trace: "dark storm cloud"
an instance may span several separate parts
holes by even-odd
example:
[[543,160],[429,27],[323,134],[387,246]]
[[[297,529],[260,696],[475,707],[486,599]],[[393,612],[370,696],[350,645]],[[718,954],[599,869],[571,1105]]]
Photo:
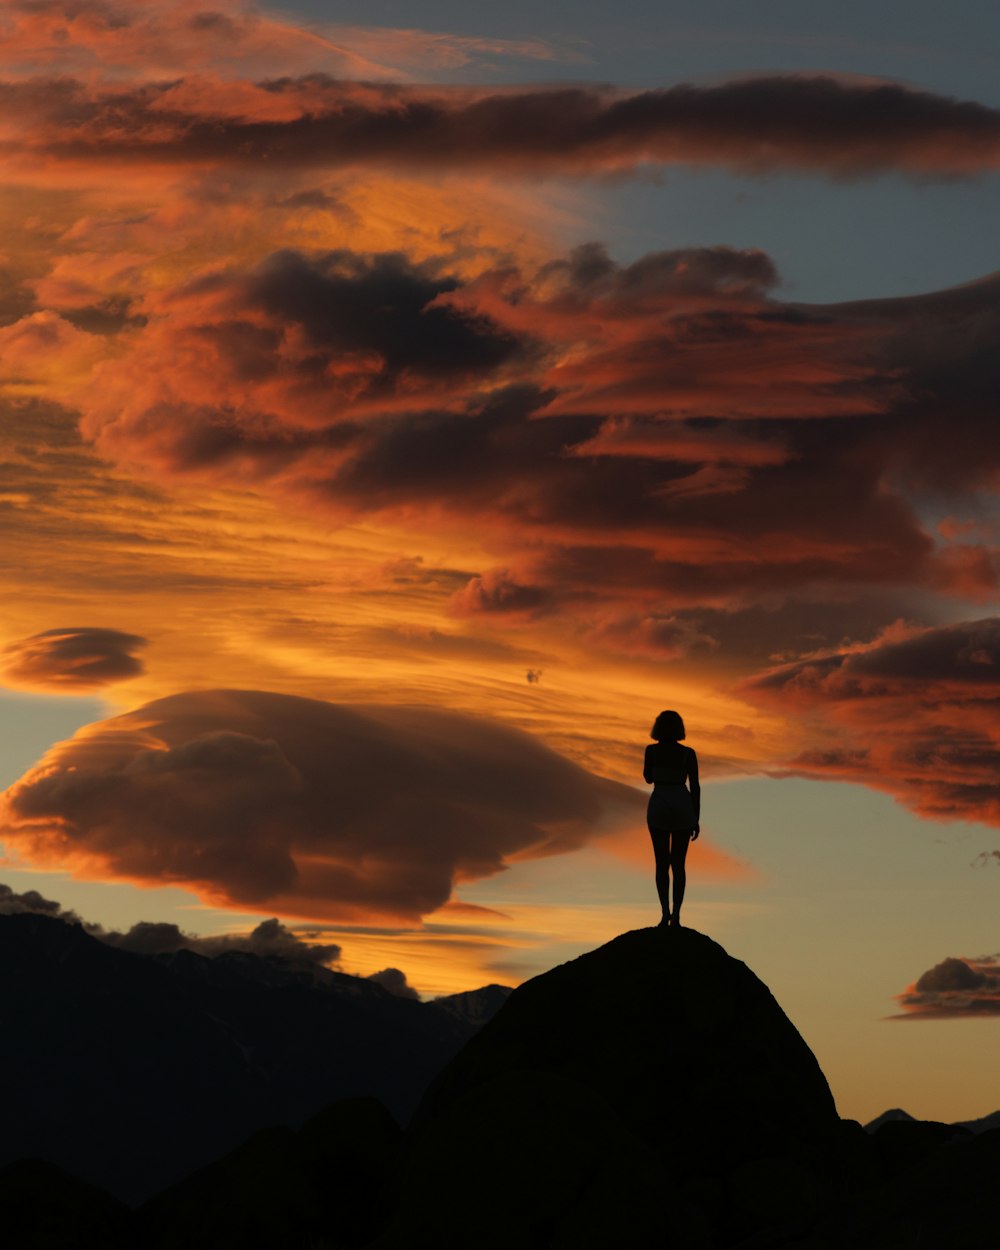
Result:
[[927,696],[940,687],[952,688],[956,697],[986,695],[1000,687],[1000,617],[919,631],[900,637],[889,636],[870,647],[810,659],[778,668],[753,680],[750,687],[764,691],[787,691],[804,699],[840,700],[886,697],[914,687]]
[[610,618],[668,619],[686,605],[731,610],[770,594],[811,593],[822,587],[930,588],[963,596],[987,596],[996,588],[1000,562],[984,542],[926,533],[912,493],[980,483],[1000,471],[1000,443],[985,436],[1000,340],[997,278],[946,293],[815,309],[770,298],[774,268],[763,254],[716,247],[657,253],[621,267],[595,244],[527,271],[504,267],[462,280],[443,262],[336,252],[310,256],[284,251],[252,270],[214,273],[146,299],[146,321],[84,399],[84,429],[102,453],[148,472],[264,489],[330,517],[372,516],[409,526],[417,509],[425,532],[468,524],[498,555],[495,569],[474,570],[453,603],[458,612],[518,614],[572,608],[589,631]]
[[556,854],[576,848],[595,835],[641,817],[642,796],[630,788],[593,776],[520,732],[480,719],[425,707],[347,706],[265,692],[205,691],[172,696],[87,728],[53,750],[3,796],[2,821],[4,843],[39,862],[54,861],[141,882],[184,883],[215,902],[308,916],[347,919],[381,915],[413,920],[445,904],[456,881],[498,873],[511,856]]
[[107,628],[81,627],[48,630],[7,646],[0,654],[0,671],[11,685],[70,693],[77,691],[84,693],[99,687],[136,676],[144,671],[143,664],[131,653],[147,644],[146,638]]
[[279,252],[264,262],[247,280],[239,304],[258,308],[284,326],[294,323],[301,330],[318,368],[354,352],[376,354],[380,367],[372,384],[385,395],[403,387],[405,377],[416,374],[427,379],[476,376],[491,372],[515,355],[521,344],[484,317],[475,317],[436,302],[439,297],[458,288],[459,282],[432,263],[413,263],[401,252],[367,256],[338,249],[316,260],[293,251]]
[[[278,252],[247,272],[210,273],[159,299],[151,293],[150,322],[135,341],[139,371],[130,384],[132,402],[120,394],[111,399],[118,370],[104,367],[94,403],[128,407],[121,433],[141,437],[157,461],[193,470],[217,463],[257,467],[262,476],[280,475],[307,455],[336,463],[363,450],[379,455],[362,420],[374,416],[436,412],[454,405],[463,411],[471,398],[534,366],[537,351],[528,335],[511,332],[481,312],[441,302],[460,285],[439,263],[412,261],[400,253],[365,255],[340,250],[307,257],[292,251]],[[382,428],[382,459],[416,454],[427,440],[401,420]],[[176,374],[179,356],[188,365],[181,377]],[[454,434],[461,442],[461,426],[456,420]],[[325,465],[316,474],[320,489]]]
[[250,84],[151,82],[108,89],[68,78],[7,82],[0,89],[4,111],[22,119],[21,148],[77,161],[152,160],[166,162],[321,167],[377,165],[416,168],[480,167],[495,171],[596,173],[658,163],[721,164],[747,173],[808,169],[836,177],[857,177],[890,170],[920,175],[955,175],[995,169],[1000,163],[1000,112],[987,106],[885,82],[860,81],[819,75],[765,75],[705,86],[687,84],[630,94],[595,86],[522,88],[494,91],[344,82],[318,74]]
[[1000,1016],[1000,964],[996,955],[972,959],[949,957],[926,972],[897,999],[904,1011],[896,1019],[941,1019],[992,1016]]
[[824,747],[807,749],[788,762],[791,769],[806,775],[853,780],[886,789],[922,815],[940,820],[966,820],[1000,824],[1000,618],[990,618],[922,631],[898,626],[870,645],[779,666],[743,684],[742,695],[764,706],[807,715],[824,728]]

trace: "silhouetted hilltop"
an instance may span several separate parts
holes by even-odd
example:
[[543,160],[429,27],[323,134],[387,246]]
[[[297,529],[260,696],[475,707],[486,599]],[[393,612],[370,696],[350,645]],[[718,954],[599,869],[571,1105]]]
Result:
[[0,1126],[0,1165],[27,1157],[48,1161],[129,1201],[139,1200],[236,1146],[255,1130],[270,1124],[298,1124],[333,1101],[362,1094],[375,1096],[403,1123],[408,1118],[428,1081],[473,1033],[476,1025],[441,1007],[396,997],[368,979],[238,952],[208,958],[185,949],[166,955],[139,955],[97,941],[80,926],[41,914],[0,915],[0,1068],[17,1077],[6,1082]]
[[[276,1119],[132,1211],[81,1179],[84,1142],[90,1135],[96,1170],[135,1156],[135,1178],[170,1169],[166,1146],[212,1148],[211,1133],[240,1098],[262,1115],[272,1097],[286,1107],[308,1088],[314,1097],[372,1061],[371,1081],[386,1083],[385,1064],[408,1065],[409,1080],[457,1036],[440,1028],[472,1030],[443,1007],[394,998],[372,982],[249,958],[138,957],[98,944],[77,928],[39,916],[0,917],[0,991],[19,1007],[0,1039],[0,1057],[27,1081],[8,1083],[4,1141],[25,1140],[30,1104],[46,1134],[65,1130],[76,1176],[35,1160],[0,1168],[0,1201],[5,1235],[18,1250],[456,1250],[766,1250],[984,1250],[997,1244],[994,1186],[1000,1163],[1000,1131],[916,1121],[903,1112],[888,1113],[871,1133],[838,1118],[826,1081],[809,1049],[761,981],[713,941],[692,930],[649,929],[633,932],[522,985],[433,1080],[406,1135],[375,1098],[341,1099],[296,1128]],[[458,1005],[471,1015],[496,1003],[495,987],[483,987]]]
[[816,1059],[762,982],[714,941],[692,930],[656,928],[632,932],[524,984],[432,1083],[413,1121],[413,1148],[400,1184],[399,1215],[378,1246],[392,1248],[432,1241],[438,1247],[465,1247],[475,1226],[477,1247],[721,1245],[760,1235],[791,1235],[814,1223],[836,1186],[843,1133],[833,1099]]

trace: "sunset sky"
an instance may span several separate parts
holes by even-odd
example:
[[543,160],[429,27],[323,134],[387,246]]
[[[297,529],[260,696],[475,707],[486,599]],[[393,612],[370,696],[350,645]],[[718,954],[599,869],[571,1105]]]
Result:
[[609,0],[471,6],[450,1],[250,4],[235,0],[8,0],[0,14],[0,157],[5,167],[0,254],[0,554],[4,609],[0,622],[0,882],[39,893],[109,930],[155,919],[201,936],[246,931],[274,916],[308,942],[338,945],[345,972],[398,968],[424,996],[523,979],[658,917],[640,766],[650,724],[663,707],[681,710],[703,767],[703,838],[691,849],[686,923],[714,937],[765,981],[821,1061],[842,1114],[866,1120],[892,1105],[934,1119],[968,1119],[1000,1108],[995,1046],[1000,1019],[1000,613],[1000,260],[1000,10],[977,1],[814,4]]

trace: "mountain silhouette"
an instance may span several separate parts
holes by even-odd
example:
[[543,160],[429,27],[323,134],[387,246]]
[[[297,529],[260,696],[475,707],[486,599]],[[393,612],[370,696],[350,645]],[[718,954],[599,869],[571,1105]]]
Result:
[[398,1214],[377,1243],[379,1250],[429,1243],[439,1247],[568,1247],[728,1245],[759,1235],[792,1236],[815,1223],[838,1182],[844,1132],[828,1085],[813,1055],[763,983],[715,942],[691,929],[656,928],[632,932],[524,984],[432,1083],[414,1119],[411,1150],[398,1187]]
[[477,1028],[493,1017],[504,1004],[512,991],[510,987],[494,984],[472,990],[432,999],[432,1005]]
[[[968,1130],[972,1133],[980,1133],[1000,1128],[1000,1109],[987,1115],[970,1120],[952,1122],[949,1127],[955,1130]],[[918,1119],[900,1108],[893,1108],[882,1113],[876,1118],[864,1125],[865,1131],[869,1133],[875,1133],[884,1123],[896,1121],[915,1123]]]
[[264,1125],[297,1125],[338,1099],[365,1094],[377,1098],[400,1123],[408,1120],[428,1081],[474,1032],[480,1022],[446,999],[440,1006],[396,997],[368,979],[239,952],[209,958],[184,949],[168,955],[139,955],[101,943],[77,925],[42,914],[0,915],[0,1000],[4,1005],[4,1025],[0,1032],[0,1067],[17,1078],[6,1082],[0,1126],[0,1166],[26,1157],[48,1162],[133,1204],[232,1149]]
[[917,1119],[901,1108],[890,1108],[863,1126],[865,1131],[871,1134],[876,1132],[884,1123],[900,1122],[915,1123]]
[[[31,1105],[50,1156],[0,1166],[0,1201],[6,1241],[23,1250],[462,1250],[771,1250],[985,1250],[998,1244],[994,1191],[1000,1160],[1000,1128],[936,1124],[893,1110],[865,1129],[839,1118],[828,1085],[811,1051],[759,978],[714,941],[690,929],[634,931],[526,983],[510,994],[491,986],[432,1005],[393,997],[370,981],[241,954],[208,960],[185,951],[152,961],[100,945],[77,927],[39,916],[0,917],[0,988],[16,1006],[0,1045],[9,1070],[26,1079],[7,1085],[3,1149],[25,1148]],[[312,1116],[292,1117],[287,1110],[353,1079],[413,1100],[416,1081],[457,1037],[469,1039],[430,1082],[406,1131],[375,1096],[340,1098]],[[132,1210],[89,1181],[130,1155],[129,1185],[172,1170],[172,1182]],[[246,1098],[253,1129],[198,1168],[191,1161],[237,1131],[233,1104]],[[284,1113],[262,1128],[259,1117],[279,1103]],[[90,1133],[95,1159],[84,1168],[82,1144]],[[501,1006],[475,1033],[471,1023]]]
[[201,1246],[218,1250],[294,1250],[334,1245],[339,1250],[360,1250],[371,1238],[403,1149],[403,1133],[384,1107],[374,1098],[340,1100],[295,1131],[285,1126],[263,1129],[223,1159],[183,1180],[149,1201],[136,1213],[133,1237],[142,1250],[193,1250]]

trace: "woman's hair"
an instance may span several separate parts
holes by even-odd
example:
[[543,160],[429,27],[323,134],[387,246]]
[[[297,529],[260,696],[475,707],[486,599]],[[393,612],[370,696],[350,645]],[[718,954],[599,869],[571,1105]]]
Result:
[[650,732],[650,737],[657,741],[684,739],[686,735],[684,723],[679,713],[673,710],[664,710],[658,716]]

